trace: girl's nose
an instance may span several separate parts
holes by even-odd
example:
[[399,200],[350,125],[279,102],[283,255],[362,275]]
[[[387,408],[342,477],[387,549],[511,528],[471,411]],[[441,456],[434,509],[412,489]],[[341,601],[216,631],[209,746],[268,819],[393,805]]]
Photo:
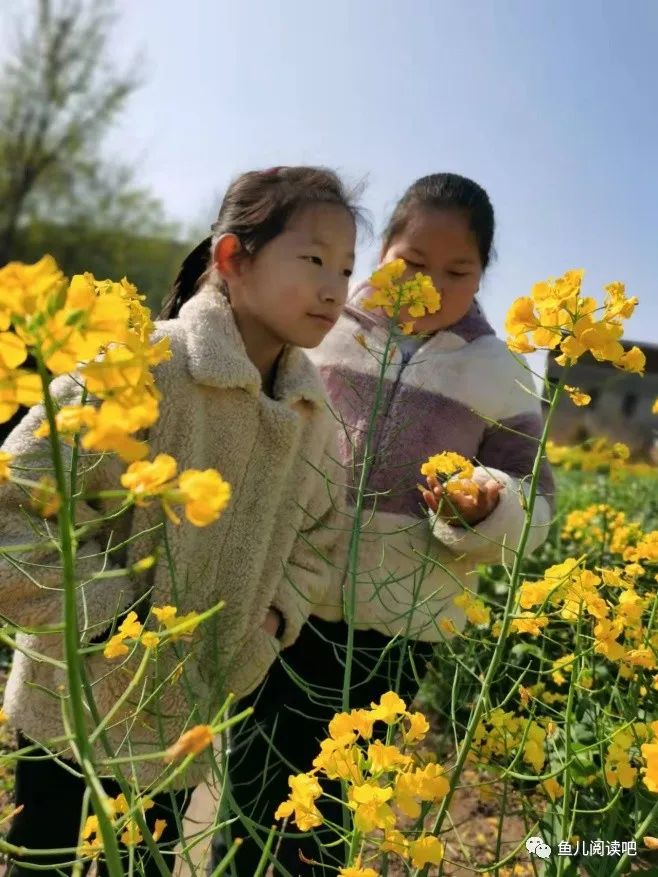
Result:
[[320,298],[323,302],[332,303],[341,303],[345,301],[347,296],[347,280],[345,277],[344,281],[338,281],[328,282],[323,285],[320,291]]

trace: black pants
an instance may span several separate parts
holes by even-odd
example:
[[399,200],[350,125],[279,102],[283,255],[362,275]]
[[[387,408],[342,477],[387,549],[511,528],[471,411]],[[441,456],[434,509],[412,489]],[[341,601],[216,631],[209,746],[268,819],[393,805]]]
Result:
[[[256,693],[238,703],[238,709],[254,706],[254,716],[236,727],[231,739],[228,770],[232,798],[240,811],[261,826],[257,835],[264,841],[278,805],[288,797],[289,774],[308,771],[320,749],[318,741],[327,736],[327,726],[334,714],[342,710],[341,703],[348,627],[345,623],[327,623],[313,618],[303,629],[296,643],[285,651]],[[416,695],[418,688],[415,672],[421,676],[434,651],[431,644],[409,642],[392,644],[388,638],[374,631],[356,631],[350,690],[350,708],[367,707],[387,690],[394,689],[409,703]],[[294,875],[309,877],[331,873],[323,864],[335,866],[344,854],[343,849],[323,850],[317,840],[336,841],[336,834],[318,829],[316,837],[300,835],[281,839],[274,859]],[[242,877],[252,877],[261,855],[261,846],[250,838],[245,822],[231,825],[232,835],[244,838],[235,860],[235,872]],[[320,808],[326,820],[341,825],[342,805],[321,799]],[[227,850],[227,832],[215,838],[213,859],[215,866]],[[324,781],[323,788],[333,796],[341,797],[340,783]],[[300,852],[304,858],[323,863],[315,866],[302,863]],[[286,833],[295,834],[295,828],[288,825]],[[301,684],[312,690],[308,694]]]
[[[9,843],[33,849],[48,849],[75,848],[78,842],[85,782],[53,760],[37,760],[19,759],[16,767],[15,790],[16,806],[23,805],[23,810],[14,817],[6,839]],[[165,819],[167,824],[158,844],[171,871],[174,864],[173,850],[179,838],[171,794],[166,793],[154,798],[154,807],[146,811],[147,825],[152,829],[156,819]],[[69,874],[71,869],[63,864],[77,859],[75,852],[55,855],[17,858],[8,865],[7,877],[32,877],[36,874]],[[135,872],[155,877],[161,873],[145,844],[135,845]],[[182,817],[191,796],[191,789],[174,793],[177,811]],[[122,791],[115,781],[103,778],[102,785],[108,795],[114,798]],[[51,866],[48,870],[36,871],[22,866],[22,861]],[[28,757],[47,756],[45,750],[33,750]],[[30,742],[19,735],[19,747],[29,746]],[[101,859],[99,863],[99,875],[108,874]],[[121,851],[127,853],[127,848],[120,844]]]

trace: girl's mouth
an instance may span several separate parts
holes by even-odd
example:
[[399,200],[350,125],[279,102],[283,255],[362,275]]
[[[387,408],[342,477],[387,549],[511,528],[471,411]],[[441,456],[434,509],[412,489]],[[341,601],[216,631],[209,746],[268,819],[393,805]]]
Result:
[[309,314],[309,316],[321,322],[330,327],[334,325],[336,321],[334,317],[326,315],[318,314]]

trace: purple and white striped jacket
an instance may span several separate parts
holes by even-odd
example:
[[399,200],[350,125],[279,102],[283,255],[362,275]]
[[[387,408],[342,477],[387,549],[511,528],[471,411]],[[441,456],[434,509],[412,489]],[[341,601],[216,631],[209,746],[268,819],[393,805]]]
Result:
[[[522,387],[534,388],[531,374],[511,355],[475,303],[468,314],[456,324],[427,338],[406,363],[398,349],[394,350],[384,383],[380,416],[374,432],[373,457],[360,546],[355,619],[357,627],[376,629],[388,635],[402,634],[433,642],[446,635],[437,622],[449,618],[459,630],[465,623],[464,614],[452,601],[462,590],[477,591],[476,564],[512,560],[525,518],[521,498],[533,465],[543,421],[538,400]],[[369,418],[374,403],[380,365],[356,338],[359,334],[368,348],[383,351],[388,331],[386,320],[363,310],[358,304],[370,291],[363,283],[356,289],[335,328],[309,356],[321,372],[339,427],[340,452],[349,489],[357,484]],[[417,486],[423,480],[419,468],[429,456],[444,451],[455,451],[476,463],[475,479],[484,481],[493,476],[504,485],[497,508],[473,529],[454,527],[428,513]],[[551,517],[553,486],[549,468],[543,466],[526,553],[535,550],[546,538]],[[339,606],[315,612],[328,620],[340,617]]]

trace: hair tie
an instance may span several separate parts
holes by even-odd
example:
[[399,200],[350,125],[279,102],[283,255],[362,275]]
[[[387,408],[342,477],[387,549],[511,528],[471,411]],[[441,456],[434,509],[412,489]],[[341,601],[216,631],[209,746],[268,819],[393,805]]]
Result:
[[260,173],[264,176],[269,176],[274,175],[284,168],[286,166],[276,166],[269,169],[263,171]]

